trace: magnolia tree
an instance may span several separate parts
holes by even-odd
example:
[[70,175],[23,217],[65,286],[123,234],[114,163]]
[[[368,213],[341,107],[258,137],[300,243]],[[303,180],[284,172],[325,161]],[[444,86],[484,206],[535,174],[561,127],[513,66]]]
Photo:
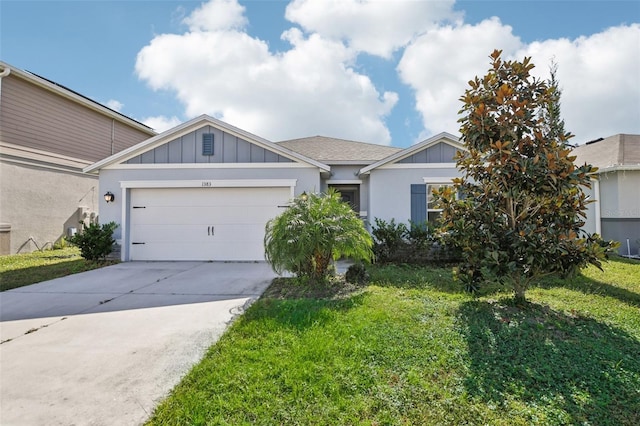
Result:
[[462,140],[468,152],[458,154],[457,165],[463,177],[455,179],[453,187],[443,188],[436,195],[443,209],[442,218],[443,230],[450,242],[463,250],[464,259],[458,269],[458,276],[469,289],[475,290],[484,280],[499,281],[512,286],[517,302],[524,302],[526,290],[532,282],[547,274],[569,274],[590,263],[599,267],[605,253],[598,237],[585,234],[582,230],[588,201],[582,188],[590,188],[590,177],[597,169],[589,165],[576,166],[568,142],[572,135],[564,131],[564,124],[559,116],[559,93],[553,69],[553,82],[546,82],[532,77],[530,72],[534,66],[527,57],[522,62],[501,60],[501,50],[491,54],[491,67],[485,76],[471,81],[461,100],[464,104],[460,117]]
[[343,202],[339,194],[333,189],[325,194],[313,194],[300,196],[291,201],[291,205],[280,215],[267,223],[264,242],[266,259],[278,274],[288,270],[298,276],[310,278],[317,283],[328,277],[330,262],[343,256],[355,260],[370,261],[372,257],[372,239],[359,218],[347,203]]

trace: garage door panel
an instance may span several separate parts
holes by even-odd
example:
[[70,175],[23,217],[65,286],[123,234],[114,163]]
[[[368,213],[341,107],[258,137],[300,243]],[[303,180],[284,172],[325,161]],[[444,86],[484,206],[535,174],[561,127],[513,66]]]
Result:
[[[131,219],[132,225],[143,224],[205,224],[211,221],[211,219],[216,213],[216,209],[211,207],[195,206],[151,206],[143,209],[136,209],[132,212]],[[217,208],[219,212],[223,208]]]
[[269,218],[277,216],[284,211],[283,208],[268,206],[256,206],[244,207],[234,206],[214,209],[209,207],[166,207],[162,208],[158,207],[146,208],[143,213],[136,212],[131,215],[131,226],[146,225],[194,225],[198,224],[204,226],[224,224],[250,224],[255,222],[255,217],[247,214],[247,208],[251,209],[260,210],[262,215]]
[[281,199],[284,203],[289,201],[289,188],[270,188],[169,188],[140,190],[136,195],[134,205],[153,206],[171,206],[180,205],[225,207],[231,205],[244,205],[245,206],[271,204],[275,198]]
[[155,242],[142,245],[132,245],[131,252],[131,260],[157,260],[172,261],[195,260],[199,260],[203,261],[214,260],[213,256],[213,252],[210,247],[192,242],[187,243],[169,242]]
[[135,235],[136,240],[132,240],[132,242],[155,242],[168,241],[172,242],[186,240],[196,242],[207,242],[210,237],[211,232],[210,227],[203,225],[175,225],[169,224],[161,225],[149,224],[147,225],[137,225]]
[[289,202],[290,187],[261,188],[170,188],[136,189],[132,190],[130,216],[130,260],[264,260],[263,238],[266,222],[284,211],[283,206]]

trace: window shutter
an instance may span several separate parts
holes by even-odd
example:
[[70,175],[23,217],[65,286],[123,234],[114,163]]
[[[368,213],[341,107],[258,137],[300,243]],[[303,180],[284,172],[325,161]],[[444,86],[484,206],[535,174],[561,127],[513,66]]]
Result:
[[411,221],[415,223],[424,223],[427,219],[427,199],[426,194],[427,185],[423,184],[411,184]]
[[214,134],[212,133],[207,133],[202,135],[202,155],[207,156],[215,155],[214,154]]

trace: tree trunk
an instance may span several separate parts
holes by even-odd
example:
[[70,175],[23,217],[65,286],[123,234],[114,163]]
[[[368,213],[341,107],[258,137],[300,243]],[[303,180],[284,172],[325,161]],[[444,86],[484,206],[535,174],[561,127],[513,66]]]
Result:
[[526,304],[526,298],[525,294],[526,290],[526,283],[523,283],[520,278],[516,278],[513,282],[514,294],[514,298],[515,304],[520,306]]

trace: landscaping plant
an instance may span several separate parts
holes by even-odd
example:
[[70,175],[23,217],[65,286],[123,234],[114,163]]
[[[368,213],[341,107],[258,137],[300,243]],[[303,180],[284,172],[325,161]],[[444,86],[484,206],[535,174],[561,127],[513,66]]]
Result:
[[82,231],[68,238],[69,242],[79,247],[81,251],[81,256],[87,260],[97,261],[100,260],[105,260],[106,256],[112,252],[115,241],[113,238],[113,233],[118,226],[114,221],[100,225],[97,223],[91,223],[88,225],[83,225]]
[[372,240],[363,223],[349,205],[341,200],[339,193],[331,189],[327,193],[306,195],[295,198],[285,212],[267,223],[264,242],[266,259],[278,274],[288,270],[300,277],[308,278],[315,282],[320,282],[327,278],[332,260],[344,257],[359,261],[369,262],[372,257]]
[[458,263],[460,255],[456,247],[451,244],[447,244],[434,226],[427,222],[418,223],[409,221],[409,226],[403,223],[396,223],[393,218],[388,222],[376,217],[372,229],[374,241],[373,249],[377,263],[416,264],[437,264]]
[[442,208],[443,230],[450,237],[449,241],[462,249],[464,258],[458,270],[458,276],[472,290],[482,281],[499,281],[512,287],[516,301],[523,302],[527,288],[542,276],[555,273],[568,274],[590,263],[600,268],[606,250],[598,242],[600,237],[588,235],[582,230],[588,202],[583,189],[590,187],[590,178],[597,169],[587,164],[576,167],[568,141],[573,136],[564,130],[564,124],[559,117],[559,92],[553,69],[553,80],[549,83],[532,77],[530,73],[534,66],[527,57],[522,62],[501,60],[501,51],[497,50],[491,54],[491,67],[485,77],[473,79],[462,98],[461,139],[467,151],[457,155],[457,166],[463,177],[455,179],[453,187],[442,187],[436,195]]

